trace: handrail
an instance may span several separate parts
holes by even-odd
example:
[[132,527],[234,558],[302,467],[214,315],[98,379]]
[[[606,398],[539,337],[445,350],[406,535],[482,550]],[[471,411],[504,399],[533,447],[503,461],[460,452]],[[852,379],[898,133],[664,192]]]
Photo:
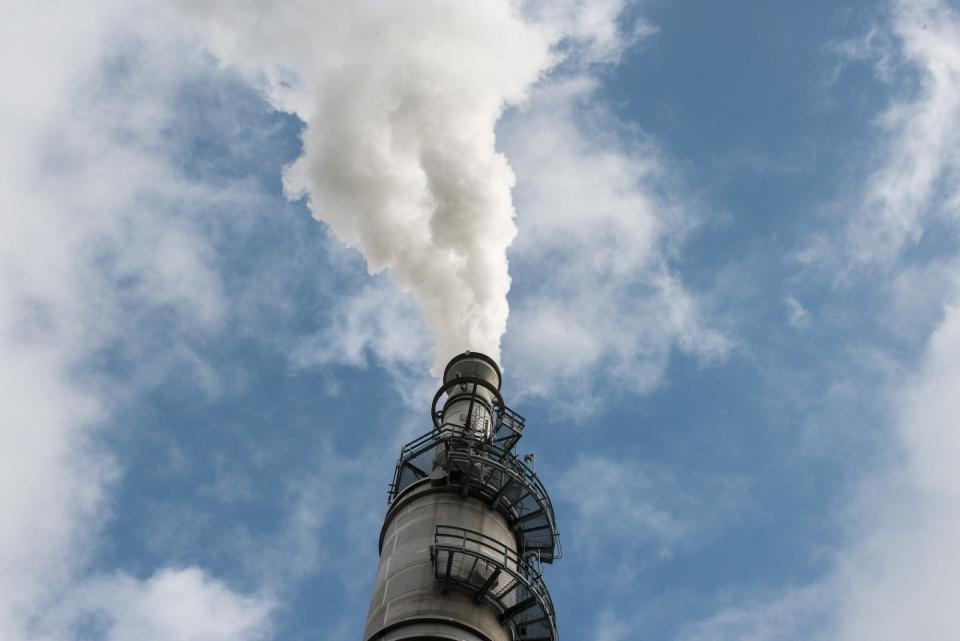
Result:
[[[494,458],[500,465],[507,467],[521,476],[530,485],[536,488],[538,496],[542,498],[545,504],[553,511],[553,504],[547,491],[537,474],[511,452],[495,445],[469,436],[458,430],[448,427],[438,430],[432,430],[416,438],[403,446],[397,465],[398,472],[404,463],[432,448],[440,444],[460,445],[469,451],[483,452],[495,454]],[[392,503],[400,489],[392,486],[389,503]]]
[[[388,494],[388,503],[392,504],[401,493],[417,481],[425,479],[439,466],[448,472],[459,472],[454,476],[448,476],[449,484],[477,492],[517,526],[517,533],[525,550],[541,554],[543,562],[549,563],[562,556],[562,550],[556,528],[554,508],[546,489],[535,472],[510,451],[455,428],[450,427],[421,435],[403,447]],[[522,488],[522,496],[511,496],[511,488]]]
[[[461,445],[470,450],[487,452],[495,454],[495,459],[521,475],[532,485],[537,488],[539,494],[552,509],[552,504],[544,486],[535,473],[524,463],[510,451],[488,442],[471,437],[452,426],[445,425],[440,429],[431,431],[417,438],[403,446],[397,467],[398,471],[403,463],[440,444]],[[399,488],[392,488],[389,503],[394,499]]]
[[[544,562],[550,563],[554,560],[562,557],[559,535],[556,529],[554,509],[551,501],[539,479],[534,476],[524,476],[518,468],[493,458],[479,458],[476,452],[452,450],[446,451],[446,459],[449,468],[453,468],[455,463],[459,461],[468,465],[477,464],[488,469],[499,468],[508,476],[518,476],[523,479],[523,488],[540,509],[520,511],[521,503],[509,502],[511,516],[508,519],[516,523],[516,529],[526,550],[544,553]],[[500,495],[510,482],[498,484],[481,480],[471,486],[488,490],[486,495],[495,507],[501,507]],[[532,539],[530,532],[549,528],[548,541]],[[532,524],[532,529],[525,529],[520,524],[532,519],[539,519]],[[463,484],[468,487],[471,483],[470,479],[464,479]]]
[[451,541],[448,546],[460,541],[460,549],[468,549],[466,544],[470,543],[476,551],[487,549],[497,554],[494,558],[502,558],[503,565],[508,565],[512,563],[514,567],[519,568],[526,566],[525,560],[520,559],[517,554],[506,545],[490,536],[465,528],[454,526],[437,525],[435,533],[435,543],[441,545],[441,540]]
[[[521,460],[509,453],[504,453],[493,446],[488,446],[485,448],[503,455],[495,457],[486,457],[490,464],[506,469],[515,473],[524,479],[526,485],[536,490],[536,496],[542,500],[544,504],[549,510],[552,515],[553,511],[553,506],[545,487],[536,474],[525,464]],[[450,450],[448,455],[457,456],[457,450]],[[470,455],[480,453],[467,450]]]
[[[433,544],[430,548],[430,557],[434,564],[435,575],[441,581],[458,583],[476,592],[478,599],[485,598],[495,604],[500,611],[502,619],[514,622],[515,640],[526,638],[517,630],[527,624],[525,619],[514,621],[519,615],[534,606],[539,609],[535,619],[544,623],[550,639],[556,641],[557,637],[554,605],[541,575],[530,562],[521,558],[506,545],[482,533],[456,526],[437,525]],[[496,572],[488,574],[481,586],[472,583],[470,574],[461,576],[453,571],[453,554],[460,554],[480,560],[494,568]],[[495,588],[495,578],[498,573],[505,573],[512,579],[504,589]],[[440,552],[447,552],[447,561],[443,564]]]
[[473,390],[472,395],[476,397],[476,390],[477,386],[485,388],[491,395],[494,399],[493,406],[501,408],[505,407],[502,396],[498,388],[482,378],[474,376],[462,376],[451,380],[443,384],[437,391],[434,397],[431,407],[431,414],[434,424],[437,429],[441,429],[441,420],[443,413],[438,407],[439,401],[444,394],[448,394],[449,390],[462,385],[473,385]]

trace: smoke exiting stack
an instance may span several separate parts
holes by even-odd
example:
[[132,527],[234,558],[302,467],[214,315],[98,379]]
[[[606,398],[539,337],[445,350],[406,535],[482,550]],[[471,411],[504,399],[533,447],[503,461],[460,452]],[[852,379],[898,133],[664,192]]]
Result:
[[560,557],[553,508],[547,492],[533,470],[517,456],[516,446],[523,434],[524,420],[505,405],[500,392],[502,377],[496,362],[484,354],[467,352],[452,359],[444,371],[443,382],[433,401],[431,430],[403,447],[389,492],[389,505],[380,536],[380,562],[363,640],[367,641],[436,640],[477,641],[556,641],[557,635],[554,607],[542,578],[542,565]]

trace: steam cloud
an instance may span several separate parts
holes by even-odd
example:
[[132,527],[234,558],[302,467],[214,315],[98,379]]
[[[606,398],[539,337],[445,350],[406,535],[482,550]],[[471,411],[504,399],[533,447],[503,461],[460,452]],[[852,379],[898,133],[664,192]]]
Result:
[[435,364],[468,347],[499,357],[500,340],[507,324],[509,279],[506,252],[516,233],[511,195],[515,177],[505,157],[495,149],[495,126],[505,107],[523,102],[532,84],[558,60],[552,50],[563,29],[521,17],[517,4],[508,0],[381,2],[275,2],[208,0],[184,7],[195,16],[213,55],[253,76],[276,108],[295,114],[305,122],[302,156],[285,170],[284,188],[291,199],[306,195],[314,218],[325,221],[342,242],[361,251],[372,274],[386,270],[400,289],[413,293],[435,342]]

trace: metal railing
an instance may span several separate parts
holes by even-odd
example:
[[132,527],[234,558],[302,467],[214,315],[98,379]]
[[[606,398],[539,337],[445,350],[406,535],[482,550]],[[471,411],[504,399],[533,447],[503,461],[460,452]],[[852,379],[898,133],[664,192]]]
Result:
[[525,423],[525,419],[520,415],[505,405],[495,405],[494,407],[497,419],[493,434],[492,442],[503,449],[512,450],[523,434]]
[[504,566],[516,569],[525,566],[525,561],[521,560],[515,551],[500,541],[482,533],[456,526],[438,525],[435,532],[435,545],[445,546],[465,550],[469,549],[485,555],[500,562]]
[[454,584],[472,593],[477,602],[488,601],[496,607],[503,622],[509,624],[514,641],[556,641],[558,637],[553,602],[539,572],[539,566],[520,557],[507,545],[487,535],[460,527],[437,525],[434,543],[429,549],[436,576],[446,591]]
[[555,523],[554,508],[545,487],[534,471],[508,450],[486,441],[474,438],[458,429],[446,428],[427,433],[404,446],[396,467],[388,498],[388,504],[412,484],[427,477],[438,467],[446,471],[448,484],[462,487],[487,501],[507,517],[516,530],[524,550],[540,554],[543,561],[548,563],[561,555]]

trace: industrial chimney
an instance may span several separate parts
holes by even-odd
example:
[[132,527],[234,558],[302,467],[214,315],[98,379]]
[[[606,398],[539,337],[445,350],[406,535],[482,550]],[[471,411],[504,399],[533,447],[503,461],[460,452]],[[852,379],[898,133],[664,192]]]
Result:
[[542,578],[542,565],[561,556],[551,500],[534,471],[516,455],[516,446],[523,433],[524,419],[506,407],[500,394],[501,372],[494,360],[482,354],[467,352],[449,361],[432,405],[433,429],[403,447],[389,492],[389,506],[380,535],[380,561],[363,641],[438,640],[473,641],[557,641],[554,607]]

